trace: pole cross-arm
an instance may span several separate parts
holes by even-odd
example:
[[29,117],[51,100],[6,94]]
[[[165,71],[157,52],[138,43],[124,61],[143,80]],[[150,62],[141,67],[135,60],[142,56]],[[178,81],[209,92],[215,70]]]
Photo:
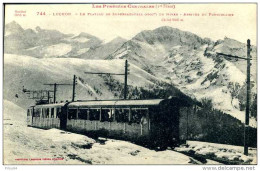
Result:
[[[235,56],[228,54],[218,53],[217,51],[217,55],[220,55],[228,57],[240,59],[247,60],[249,59],[247,58],[237,56]],[[251,57],[250,60],[252,60]]]
[[42,84],[45,85],[51,85],[49,86],[56,85],[74,85],[72,84]]
[[124,73],[120,74],[122,73],[109,73],[95,72],[83,72],[86,74],[91,74],[104,75],[102,74],[107,75],[126,75]]

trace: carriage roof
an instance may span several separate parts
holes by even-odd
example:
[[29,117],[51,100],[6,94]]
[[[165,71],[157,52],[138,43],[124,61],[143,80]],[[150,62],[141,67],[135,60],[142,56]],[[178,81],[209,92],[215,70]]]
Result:
[[117,106],[126,107],[141,107],[158,106],[162,103],[160,102],[167,101],[176,103],[181,103],[183,107],[184,106],[188,106],[190,105],[189,103],[178,98],[174,98],[176,97],[169,99],[155,99],[135,100],[97,100],[81,101],[62,103],[48,104],[36,105],[35,108],[50,108],[61,107],[67,104],[69,108],[88,107],[113,107]]
[[52,104],[44,104],[33,106],[36,108],[48,108],[61,107],[65,105],[67,103],[56,103]]
[[160,104],[164,99],[154,99],[150,100],[115,100],[107,101],[109,100],[99,101],[83,101],[73,102],[68,105],[70,107],[100,107],[105,106],[109,107],[118,106],[155,106]]

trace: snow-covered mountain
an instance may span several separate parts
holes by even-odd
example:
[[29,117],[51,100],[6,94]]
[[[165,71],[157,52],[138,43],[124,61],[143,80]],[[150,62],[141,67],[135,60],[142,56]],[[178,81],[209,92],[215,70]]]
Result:
[[103,41],[96,37],[87,33],[83,32],[78,35],[68,34],[64,34],[56,30],[48,30],[37,27],[33,30],[34,29],[28,29],[24,30],[19,24],[14,21],[6,25],[5,30],[5,53],[24,55],[28,56],[32,56],[40,58],[53,57],[71,57],[89,59],[101,59],[105,58],[108,54],[112,53],[126,41],[122,38],[119,37],[109,42],[105,43]]
[[[139,33],[130,40],[126,40],[122,38],[116,38],[109,42],[105,43],[100,39],[87,33],[81,33],[78,35],[64,34],[54,30],[47,30],[37,27],[35,30],[29,29],[24,30],[18,23],[13,22],[6,25],[5,32],[5,55],[4,86],[9,88],[4,91],[4,97],[11,101],[20,101],[15,96],[16,92],[21,89],[23,85],[30,89],[37,89],[46,88],[41,84],[52,82],[71,82],[73,73],[85,80],[90,85],[82,85],[82,90],[87,90],[87,92],[79,90],[76,95],[79,99],[87,97],[94,98],[114,98],[115,96],[105,82],[111,78],[94,77],[91,75],[85,75],[83,71],[118,72],[123,72],[124,64],[123,62],[126,58],[131,64],[129,85],[140,87],[150,87],[157,82],[167,82],[178,88],[183,92],[191,97],[201,100],[204,98],[211,99],[215,108],[220,109],[229,114],[238,118],[243,121],[244,116],[246,65],[246,61],[236,61],[215,55],[217,52],[245,57],[246,55],[246,44],[237,41],[229,38],[222,40],[214,41],[207,38],[202,38],[192,33],[183,31],[170,27],[162,27],[152,30],[146,30]],[[252,102],[255,97],[256,89],[256,47],[252,46],[252,95]],[[65,96],[57,95],[63,98],[62,100],[71,98],[71,88],[62,88],[59,92]],[[117,76],[111,79],[123,83],[123,77]],[[104,91],[101,94],[97,89]],[[96,94],[92,92],[95,87]]]
[[20,54],[29,53],[34,54],[32,50],[32,53],[31,50],[37,48],[37,47],[53,45],[58,43],[62,40],[67,37],[68,37],[72,36],[68,34],[64,34],[56,30],[49,30],[41,29],[40,27],[36,27],[33,31],[33,29],[28,29],[24,30],[19,24],[14,21],[12,22],[7,24],[4,31],[5,31],[4,44],[4,52],[7,53]]
[[[146,71],[159,78],[167,80],[172,83],[182,91],[199,100],[206,98],[212,100],[214,107],[222,110],[244,121],[244,108],[246,69],[245,61],[236,61],[219,56],[217,56],[217,52],[245,57],[246,55],[246,44],[227,38],[215,42],[207,38],[203,39],[192,33],[169,27],[161,27],[154,30],[144,31],[138,34],[130,40],[123,44],[123,46],[106,58],[109,59],[127,59]],[[256,91],[256,60],[253,59],[252,75],[252,87],[253,95]],[[256,47],[252,45],[252,58],[256,59]]]

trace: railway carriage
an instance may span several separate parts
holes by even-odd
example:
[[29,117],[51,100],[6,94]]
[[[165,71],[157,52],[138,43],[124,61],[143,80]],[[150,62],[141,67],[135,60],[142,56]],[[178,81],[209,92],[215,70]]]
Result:
[[179,129],[179,112],[181,107],[189,105],[188,103],[176,98],[172,98],[170,99],[135,100],[105,100],[85,101],[81,101],[53,104],[48,104],[32,106],[28,110],[28,126],[31,126],[45,129],[56,128],[73,132],[77,132],[95,136],[102,136],[128,140],[139,143],[160,146],[166,146],[178,144],[180,140]]
[[60,128],[60,123],[61,109],[64,107],[65,103],[57,103],[55,104],[45,104],[32,106],[28,109],[27,110],[27,125],[29,126],[41,128],[45,129],[56,128]]

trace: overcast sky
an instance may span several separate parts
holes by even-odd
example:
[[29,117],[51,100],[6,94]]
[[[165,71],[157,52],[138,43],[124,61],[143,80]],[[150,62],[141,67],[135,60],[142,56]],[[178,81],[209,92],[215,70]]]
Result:
[[[158,8],[154,9],[134,8],[95,8],[90,4],[78,5],[7,5],[5,11],[5,24],[15,20],[19,24],[24,28],[35,28],[37,25],[44,29],[55,29],[65,33],[70,33],[77,34],[81,32],[86,32],[96,36],[103,40],[108,41],[118,36],[128,39],[130,39],[142,30],[151,30],[163,26],[169,26],[194,33],[202,37],[208,37],[214,40],[223,39],[225,36],[231,38],[238,40],[245,43],[247,39],[251,39],[252,44],[256,44],[256,14],[256,4],[176,4],[174,8]],[[117,13],[121,12],[126,13],[157,13],[157,16],[138,16],[140,17],[122,16],[118,17],[114,16],[84,16],[74,15],[81,13],[92,13]],[[208,16],[208,13],[227,14],[234,14],[234,17],[226,17]],[[163,18],[177,18],[185,20],[181,22],[171,21],[173,22],[164,22],[160,20]],[[158,16],[159,13],[178,13],[180,16],[166,17]],[[199,13],[200,15],[204,12],[207,16],[192,16],[184,17],[179,14],[189,13],[192,14]],[[53,13],[60,13],[62,12],[72,13],[72,16],[53,16]],[[15,16],[20,11],[26,11],[26,17]],[[45,15],[37,15],[37,12],[45,12]]]

